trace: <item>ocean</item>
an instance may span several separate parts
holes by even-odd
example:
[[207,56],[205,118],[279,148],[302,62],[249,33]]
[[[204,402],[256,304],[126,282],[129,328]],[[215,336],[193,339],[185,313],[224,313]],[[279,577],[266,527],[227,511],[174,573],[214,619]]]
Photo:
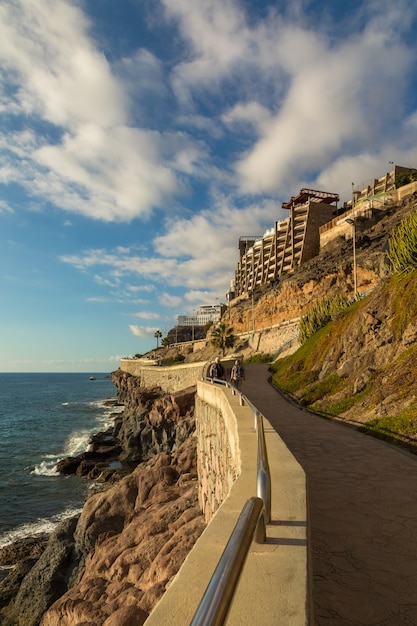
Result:
[[96,380],[90,380],[90,374],[70,373],[45,374],[39,373],[0,373],[0,547],[17,539],[44,532],[51,532],[59,521],[81,510],[92,483],[81,477],[59,475],[56,470],[56,462],[64,457],[79,454],[87,449],[90,434],[109,428],[112,422],[111,414],[119,409],[105,406],[104,401],[116,398],[116,389],[109,376],[104,374],[96,374]]

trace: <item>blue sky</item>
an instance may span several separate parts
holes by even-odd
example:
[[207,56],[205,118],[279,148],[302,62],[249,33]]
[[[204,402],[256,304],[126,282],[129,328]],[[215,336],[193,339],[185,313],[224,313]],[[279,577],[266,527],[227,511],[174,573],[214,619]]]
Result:
[[390,162],[417,167],[417,6],[414,0],[327,1],[189,0],[9,0],[0,4],[0,371],[69,371],[108,372],[116,369],[120,358],[154,348],[156,328],[165,333],[175,325],[176,314],[190,314],[200,305],[224,300],[238,260],[237,242],[240,235],[261,234],[286,215],[280,205],[305,186],[340,194],[342,200],[349,198],[352,180],[359,189],[391,169]]

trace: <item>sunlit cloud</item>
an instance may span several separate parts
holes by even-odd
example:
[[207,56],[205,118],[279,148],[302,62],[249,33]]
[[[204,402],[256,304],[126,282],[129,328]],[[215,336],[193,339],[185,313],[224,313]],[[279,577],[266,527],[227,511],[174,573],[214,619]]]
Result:
[[180,306],[182,302],[182,298],[181,297],[172,295],[167,293],[163,293],[159,298],[158,300],[160,304],[166,307],[176,308]]
[[97,297],[91,297],[87,298],[87,302],[107,303],[110,301],[109,298],[96,296]]
[[153,312],[149,311],[140,311],[142,312],[137,312],[133,314],[133,317],[136,317],[146,319],[160,319],[160,314],[158,313]]
[[132,334],[138,337],[153,337],[154,333],[158,330],[156,327],[145,327],[129,324],[129,328]]

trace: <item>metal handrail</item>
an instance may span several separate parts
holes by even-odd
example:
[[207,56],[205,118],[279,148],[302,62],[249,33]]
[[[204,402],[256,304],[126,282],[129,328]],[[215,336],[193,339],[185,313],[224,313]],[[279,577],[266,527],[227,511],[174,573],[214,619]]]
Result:
[[257,496],[264,500],[266,523],[268,524],[271,519],[271,478],[266,445],[263,422],[263,415],[248,399],[244,394],[232,387],[232,393],[238,393],[240,397],[240,405],[246,405],[253,411],[254,417],[254,426],[258,436],[257,476]]
[[203,380],[209,381],[215,383],[221,384],[231,389],[233,395],[239,394],[239,402],[241,406],[246,405],[253,411],[254,417],[254,427],[258,435],[257,481],[256,479],[257,489],[257,495],[264,502],[266,523],[268,524],[271,519],[271,478],[264,432],[263,421],[263,416],[257,408],[251,403],[249,399],[226,380],[207,377],[203,377]]
[[265,541],[265,529],[264,506],[263,501],[257,497],[252,497],[245,503],[231,536],[225,548],[192,620],[189,626],[220,626],[224,624],[233,599],[234,593],[237,585],[251,544],[254,536],[261,535]]
[[241,512],[231,536],[225,548],[192,620],[189,626],[222,626],[225,622],[252,540],[263,544],[266,540],[266,525],[271,521],[271,479],[263,423],[263,416],[260,412],[248,399],[232,385],[226,381],[203,376],[203,380],[219,383],[227,387],[231,387],[233,394],[239,393],[240,406],[245,404],[253,410],[258,443],[257,456],[257,495],[247,500]]

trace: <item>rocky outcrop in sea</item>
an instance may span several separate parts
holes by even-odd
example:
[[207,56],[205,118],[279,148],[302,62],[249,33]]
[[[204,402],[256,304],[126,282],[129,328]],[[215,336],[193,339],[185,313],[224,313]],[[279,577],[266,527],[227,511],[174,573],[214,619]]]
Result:
[[[114,415],[114,425],[112,429],[93,438],[89,451],[78,457],[65,459],[60,466],[61,472],[72,472],[95,479],[96,486],[79,515],[63,521],[47,541],[43,538],[36,549],[15,546],[15,566],[0,584],[0,622],[6,626],[73,626],[77,624],[100,626],[119,626],[143,623],[175,574],[204,528],[204,521],[198,502],[198,490],[194,410],[195,387],[167,395],[160,389],[142,389],[137,378],[117,370],[112,376],[118,392],[118,401],[125,405],[123,413]],[[8,562],[13,562],[13,547],[9,547]]]

